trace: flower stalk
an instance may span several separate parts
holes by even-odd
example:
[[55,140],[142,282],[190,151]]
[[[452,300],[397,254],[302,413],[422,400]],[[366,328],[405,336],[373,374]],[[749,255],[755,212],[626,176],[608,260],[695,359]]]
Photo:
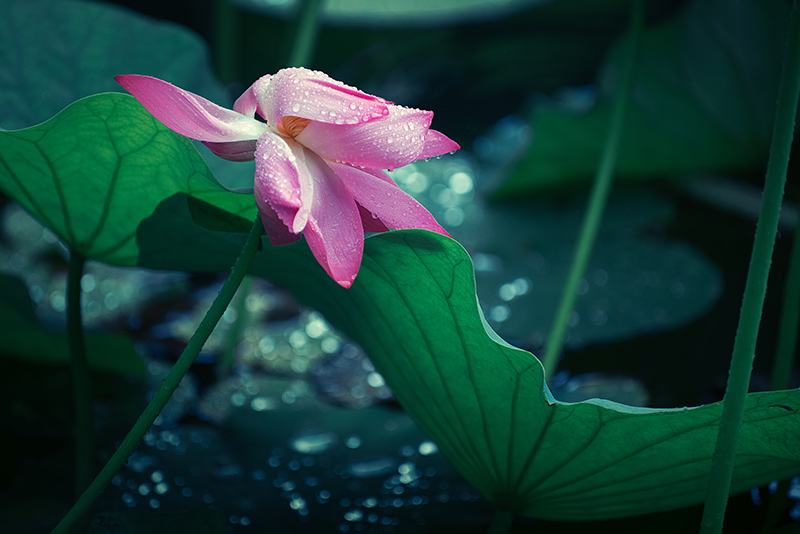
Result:
[[624,64],[618,90],[614,100],[610,125],[589,197],[587,209],[582,223],[574,256],[571,264],[566,283],[547,342],[543,363],[548,383],[555,374],[565,341],[569,323],[569,317],[574,308],[580,283],[586,271],[597,236],[611,187],[619,151],[625,118],[634,85],[636,65],[644,28],[644,0],[631,0],[631,23]]
[[182,353],[131,430],[95,479],[52,532],[54,534],[66,534],[86,515],[93,504],[138,445],[186,374],[216,325],[219,321],[242,281],[259,247],[264,230],[261,221],[257,218],[254,223],[243,248],[222,288]]
[[312,58],[318,34],[318,18],[322,0],[305,0],[302,4],[296,33],[288,62],[288,67],[308,67]]
[[90,371],[87,359],[81,307],[81,281],[86,258],[72,248],[69,257],[67,284],[67,318],[68,344],[70,357],[74,400],[75,436],[75,480],[74,484],[75,498],[79,497],[92,481],[94,466],[95,441],[94,430],[94,407]]
[[252,282],[252,276],[246,276],[243,280],[231,303],[230,308],[236,312],[236,317],[228,330],[220,363],[220,372],[225,375],[229,375],[232,371],[236,360],[236,351],[242,331],[247,326],[250,321],[250,314],[246,306],[246,302]]
[[762,204],[756,228],[756,232],[732,357],[715,451],[713,458],[708,491],[701,526],[701,534],[716,534],[722,531],[742,418],[752,370],[756,344],[778,225],[791,148],[800,87],[800,19],[796,14],[796,4],[793,9],[789,40],[779,92],[771,147],[766,173]]
[[486,534],[507,534],[510,530],[513,524],[514,514],[508,510],[497,508],[495,511],[495,515]]
[[783,296],[783,301],[776,354],[771,375],[771,391],[788,389],[790,384],[791,372],[797,341],[798,332],[797,326],[800,321],[800,225],[794,229],[795,232]]

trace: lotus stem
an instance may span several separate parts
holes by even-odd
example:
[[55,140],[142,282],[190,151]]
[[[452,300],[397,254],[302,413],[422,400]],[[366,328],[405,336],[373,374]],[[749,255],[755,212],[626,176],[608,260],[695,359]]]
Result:
[[800,321],[800,226],[796,227],[787,274],[787,278],[783,294],[783,302],[776,354],[771,377],[771,387],[772,391],[788,389],[790,384],[791,372],[797,340],[798,328]]
[[508,510],[497,508],[494,517],[486,534],[507,534],[512,526],[514,517],[513,513]]
[[302,5],[296,33],[288,63],[289,67],[308,67],[312,58],[318,33],[318,18],[322,0],[305,0]]
[[75,478],[74,487],[76,500],[91,483],[93,477],[95,448],[94,423],[94,412],[91,377],[87,359],[81,307],[81,281],[86,258],[71,248],[69,258],[67,285],[67,328],[72,377],[75,419]]
[[236,311],[236,316],[227,334],[220,364],[220,371],[225,374],[230,374],[233,368],[236,357],[236,350],[242,330],[248,325],[250,315],[246,306],[246,302],[252,281],[252,277],[246,276],[242,282],[231,304],[231,309]]
[[640,48],[644,26],[644,0],[631,0],[631,22],[619,90],[615,96],[609,128],[591,190],[586,211],[579,234],[578,241],[565,286],[547,342],[543,363],[548,383],[555,374],[565,341],[569,323],[569,317],[574,308],[580,283],[586,271],[597,236],[612,184],[616,164],[618,157],[625,118],[633,88],[638,54]]
[[755,349],[779,219],[791,147],[800,86],[800,22],[794,6],[788,45],[778,97],[777,109],[769,158],[767,166],[762,204],[756,228],[756,232],[732,357],[716,445],[714,452],[707,496],[701,526],[701,534],[721,533],[730,488],[739,433],[755,355]]
[[239,287],[259,247],[264,230],[260,219],[256,218],[243,248],[222,288],[184,350],[131,430],[95,479],[53,531],[53,534],[66,534],[86,515],[93,504],[136,448],[188,371]]

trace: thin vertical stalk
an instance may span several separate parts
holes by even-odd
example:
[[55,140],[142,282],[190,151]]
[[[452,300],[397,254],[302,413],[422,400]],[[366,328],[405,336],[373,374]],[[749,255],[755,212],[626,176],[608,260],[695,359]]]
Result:
[[252,281],[252,277],[246,276],[243,281],[232,301],[230,308],[236,311],[236,317],[227,334],[220,364],[222,373],[229,374],[232,370],[235,360],[235,354],[242,331],[247,324],[250,316],[246,306],[246,301]]
[[631,0],[631,24],[624,63],[618,91],[614,101],[609,129],[590,193],[587,209],[581,227],[578,241],[565,286],[548,339],[543,362],[546,379],[549,381],[555,373],[568,329],[569,317],[575,306],[579,284],[586,271],[596,239],[612,184],[626,115],[634,84],[636,64],[644,27],[644,0]]
[[318,32],[318,18],[322,0],[305,0],[302,5],[296,33],[288,63],[289,67],[308,67],[312,58]]
[[487,534],[507,534],[513,524],[514,514],[507,510],[502,510],[498,508],[487,532]]
[[[797,340],[797,331],[800,320],[800,224],[795,229],[795,233],[788,267],[787,278],[784,288],[782,310],[778,336],[778,343],[771,378],[771,390],[775,391],[788,389],[790,384],[791,372]],[[783,480],[778,483],[777,489],[770,498],[765,517],[760,529],[761,533],[765,534],[773,532],[785,511],[788,504],[788,492],[790,488],[789,480]]]
[[794,8],[783,74],[779,94],[771,148],[766,174],[762,204],[758,222],[733,352],[711,471],[709,485],[701,527],[701,534],[721,533],[732,476],[741,423],[755,355],[755,349],[761,317],[785,184],[800,89],[800,20]]
[[797,342],[798,328],[800,321],[800,224],[795,232],[784,291],[780,327],[779,325],[778,343],[771,379],[771,387],[772,391],[787,389],[789,386],[794,355]]
[[168,401],[189,369],[216,325],[219,321],[242,281],[259,246],[263,232],[263,225],[257,217],[246,242],[227,279],[199,326],[182,353],[131,430],[111,458],[91,484],[52,532],[56,534],[66,534],[87,514],[93,504],[135,449]]
[[217,75],[224,84],[228,84],[237,80],[239,75],[239,59],[238,48],[239,16],[236,8],[230,0],[216,0],[214,7],[215,14],[213,18],[214,30],[214,62]]
[[81,282],[85,259],[80,253],[71,248],[69,260],[67,283],[67,328],[73,387],[75,427],[75,480],[74,484],[75,498],[77,499],[91,483],[94,473],[95,438],[94,433],[94,410],[90,371],[88,366],[82,320],[81,301]]

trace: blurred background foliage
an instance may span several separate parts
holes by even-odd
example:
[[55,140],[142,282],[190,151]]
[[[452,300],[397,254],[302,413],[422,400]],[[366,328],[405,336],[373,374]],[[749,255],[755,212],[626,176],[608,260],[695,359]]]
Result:
[[[383,22],[354,24],[339,20],[336,25],[325,25],[324,17],[311,67],[328,73],[335,78],[405,105],[436,110],[436,127],[443,131],[453,131],[458,141],[469,141],[502,116],[520,111],[533,91],[551,92],[559,88],[593,83],[604,55],[614,41],[627,27],[629,4],[626,0],[561,0],[524,7],[499,20],[489,15],[485,22],[479,17],[462,24],[443,23],[433,27],[423,23],[398,27],[389,20]],[[265,73],[274,72],[285,66],[295,26],[283,17],[269,17],[270,9],[256,10],[250,2],[240,9],[233,3],[203,1],[145,2],[120,0],[116,2],[156,18],[178,22],[194,30],[211,44],[214,50],[227,53],[226,58],[215,54],[214,65],[223,83],[239,83],[247,85]],[[688,1],[657,0],[648,2],[648,25],[666,20],[680,11]],[[224,34],[214,23],[221,10],[228,10],[235,31],[230,48],[222,47]],[[288,11],[272,9],[271,13],[282,15]],[[262,2],[266,5],[287,2]]]

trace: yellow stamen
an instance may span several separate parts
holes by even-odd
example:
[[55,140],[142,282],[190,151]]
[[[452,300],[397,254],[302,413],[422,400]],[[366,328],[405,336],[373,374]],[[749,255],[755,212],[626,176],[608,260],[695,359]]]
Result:
[[311,120],[293,116],[285,116],[278,122],[277,129],[280,134],[285,136],[294,138],[302,132]]

